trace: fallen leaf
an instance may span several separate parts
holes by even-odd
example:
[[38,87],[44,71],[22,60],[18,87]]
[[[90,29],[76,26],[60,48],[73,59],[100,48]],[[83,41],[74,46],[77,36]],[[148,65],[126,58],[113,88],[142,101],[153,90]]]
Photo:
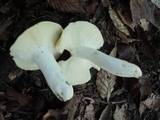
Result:
[[122,21],[121,21],[119,16],[118,15],[115,10],[114,10],[110,7],[109,6],[109,11],[108,11],[111,19],[112,19],[113,22],[116,28],[127,35],[130,36],[130,34],[128,30],[124,25]]
[[83,119],[88,120],[95,120],[95,116],[94,107],[93,105],[94,101],[95,100],[89,99],[89,105],[86,106],[85,113]]
[[109,106],[108,104],[102,112],[100,116],[99,120],[110,120],[110,119],[112,115],[111,116],[112,111],[111,113],[112,110],[111,109],[112,105],[110,103]]
[[149,27],[149,22],[145,19],[140,19],[140,26],[142,27],[144,31],[148,31]]
[[116,6],[116,10],[118,14],[123,22],[125,24],[131,28],[133,31],[132,17],[130,8],[128,0],[125,4],[123,3],[119,3],[117,7]]
[[146,108],[153,109],[158,109],[156,108],[160,109],[160,96],[153,93],[149,96],[151,97],[149,97],[144,101],[141,102],[139,110],[140,114],[142,115],[142,114],[145,110]]
[[[85,119],[90,120],[95,120],[94,115],[95,117],[95,112],[92,110],[94,110],[92,105],[94,102],[94,100],[92,98],[88,97],[82,97],[82,100],[81,98],[78,104],[77,103],[77,108],[76,113],[78,114],[76,114],[74,119],[66,119],[69,120],[87,120]],[[87,107],[88,105],[88,109]]]
[[47,0],[48,4],[55,9],[62,12],[66,12],[79,13],[85,13],[85,9],[84,11],[81,1],[80,3],[80,0],[61,0],[63,1],[57,0]]
[[136,54],[137,49],[135,43],[126,44],[122,43],[118,44],[117,45],[118,58],[129,61],[132,61],[133,63],[133,61],[137,55]]
[[58,0],[47,0],[49,5],[55,9],[62,12],[77,13],[89,14],[93,14],[95,11],[98,4],[99,3],[94,0],[90,1],[90,2],[78,0],[60,0],[62,1]]
[[136,41],[140,41],[138,39],[130,38],[132,37],[128,36],[119,30],[117,28],[115,31],[115,34],[121,38],[122,39],[121,42],[124,43],[128,43],[126,44]]
[[58,120],[61,119],[61,112],[63,111],[57,110],[49,109],[47,113],[44,115],[42,120],[47,120],[54,119]]
[[[111,74],[106,71],[101,69],[97,74],[96,85],[97,85],[97,89],[100,95],[103,99],[106,98],[107,98],[107,101],[109,101],[109,99],[113,90],[114,90],[114,88],[116,77],[115,75]],[[116,46],[111,52],[110,55],[113,57],[115,57],[117,52]]]
[[140,100],[140,86],[136,85],[138,84],[138,79],[136,78],[123,78],[124,84],[125,91],[126,90],[131,94],[127,97],[130,97],[127,99],[132,100],[137,104],[135,105],[139,106]]
[[153,60],[155,57],[156,51],[155,47],[151,44],[146,36],[146,35],[143,29],[138,25],[135,27],[135,29],[138,39],[141,40],[137,42],[138,47],[141,52],[148,57],[152,58]]
[[89,13],[89,15],[94,13],[98,5],[99,5],[97,1],[96,3],[96,0],[91,0],[93,1],[88,4],[84,4],[83,8],[84,8],[87,13],[88,15]]
[[78,111],[78,106],[80,102],[82,99],[82,95],[75,95],[66,105],[63,109],[64,110],[62,114],[64,114],[68,115],[67,120],[75,120],[75,117],[74,119],[76,111]]
[[145,100],[151,95],[152,91],[152,87],[150,79],[148,78],[142,77],[144,78],[140,78],[139,80],[140,90],[140,102]]
[[152,0],[150,1],[154,4],[160,9],[160,1],[158,0]]
[[117,105],[116,104],[116,108],[113,118],[114,116],[114,120],[127,120],[127,116],[126,112],[128,107],[127,108],[127,104],[123,104],[121,107],[121,108]]
[[152,4],[150,0],[130,0],[130,5],[132,16],[133,22],[136,26],[138,23],[138,25],[140,24],[140,20],[142,19],[146,19],[146,20],[151,22],[153,25],[159,29],[160,28],[160,24],[159,20],[160,18],[160,9],[159,9],[153,4]]
[[14,80],[15,78],[20,76],[23,72],[23,70],[18,68],[15,69],[11,72],[10,72],[8,76],[10,80]]
[[14,100],[16,100],[21,106],[25,106],[31,101],[31,97],[28,96],[20,93],[13,89],[14,88],[6,87],[6,94],[10,97],[14,98]]

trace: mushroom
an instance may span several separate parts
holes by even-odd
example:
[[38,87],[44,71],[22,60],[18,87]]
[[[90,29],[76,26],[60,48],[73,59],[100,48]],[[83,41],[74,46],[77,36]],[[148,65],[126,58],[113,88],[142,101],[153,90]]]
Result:
[[10,53],[13,57],[13,59],[18,67],[19,67],[25,70],[35,70],[40,69],[42,72],[49,86],[55,95],[62,101],[66,101],[72,98],[73,94],[73,87],[67,82],[67,78],[63,73],[59,65],[56,61],[55,59],[59,57],[60,53],[55,50],[54,45],[59,38],[61,34],[63,29],[62,28],[59,24],[53,22],[47,21],[43,21],[29,28],[20,35],[10,49]]
[[64,30],[59,41],[57,41],[56,45],[56,49],[61,53],[65,50],[69,51],[72,55],[68,60],[64,61],[60,61],[59,64],[64,73],[66,74],[68,78],[68,82],[73,85],[76,85],[85,83],[89,81],[91,77],[89,69],[92,67],[96,68],[98,70],[101,68],[115,75],[123,77],[134,77],[138,78],[138,77],[142,76],[142,72],[140,68],[136,65],[128,62],[127,61],[112,57],[97,50],[98,49],[102,46],[103,46],[104,41],[102,36],[98,28],[94,25],[88,22],[84,21],[78,21],[74,23],[70,23]]

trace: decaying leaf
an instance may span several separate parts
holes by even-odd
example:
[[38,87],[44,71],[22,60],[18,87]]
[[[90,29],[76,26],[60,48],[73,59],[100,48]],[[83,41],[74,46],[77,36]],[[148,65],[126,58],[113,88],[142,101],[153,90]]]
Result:
[[[116,77],[115,75],[111,74],[106,71],[101,69],[97,74],[97,81],[96,79],[97,90],[98,90],[100,95],[103,99],[106,98],[107,98],[107,101],[109,101],[109,99],[113,90],[114,90],[114,88]],[[114,57],[116,56],[117,51],[116,47],[111,51],[110,55]]]
[[119,30],[117,29],[116,28],[115,33],[117,36],[118,36],[122,39],[121,42],[129,44],[127,43],[130,43],[136,41],[138,41],[138,39],[135,39],[128,36]]
[[139,79],[140,89],[140,102],[145,100],[150,96],[152,92],[152,88],[151,81],[150,82],[149,78],[147,78],[143,77],[145,78],[141,78]]
[[140,26],[142,27],[144,31],[148,31],[149,27],[149,22],[145,19],[140,19]]
[[154,4],[160,9],[160,0],[152,0],[150,1]]
[[110,103],[109,106],[108,104],[102,112],[100,116],[99,120],[110,120],[108,119],[112,116],[111,113],[111,107],[112,105]]
[[84,119],[89,120],[94,120],[95,118],[94,105],[93,107],[94,100],[90,99],[90,101],[89,105],[87,105],[85,110]]
[[145,110],[146,108],[153,109],[158,109],[156,108],[160,109],[160,96],[153,93],[152,92],[151,96],[144,101],[141,102],[139,110],[140,114],[142,114]]
[[133,31],[132,17],[130,9],[130,5],[129,7],[128,2],[127,2],[124,4],[120,3],[122,4],[118,4],[118,6],[116,10],[118,14],[123,22],[125,24],[131,28]]
[[148,39],[143,29],[138,25],[135,27],[135,29],[138,39],[141,41],[137,42],[138,47],[142,53],[148,57],[153,58],[155,58],[156,50],[155,48]]
[[57,119],[62,119],[60,118],[61,114],[60,115],[61,111],[59,110],[57,110],[49,109],[47,113],[44,115],[42,120],[49,120],[54,117],[54,119],[59,120]]
[[123,104],[121,107],[121,108],[117,105],[116,104],[116,109],[114,115],[114,120],[127,120],[127,113],[126,115],[127,108],[127,104]]
[[6,87],[6,94],[10,97],[14,98],[14,100],[15,100],[21,105],[19,106],[24,106],[28,104],[31,100],[31,97],[28,96],[20,93],[13,89],[14,88]]
[[132,60],[136,57],[134,56],[138,56],[136,54],[137,49],[134,43],[127,44],[121,43],[122,44],[117,44],[118,55],[120,59],[126,60],[129,61],[136,62],[134,61]]
[[88,1],[76,0],[47,0],[49,5],[55,9],[62,12],[78,13],[90,14],[94,13],[98,4],[95,0],[94,0],[89,3],[86,2]]
[[82,99],[82,95],[75,95],[64,108],[63,114],[67,114],[68,115],[67,120],[75,120],[75,118],[74,117],[76,112],[78,108],[77,109],[78,105]]
[[18,68],[15,70],[12,71],[14,72],[10,72],[8,76],[10,80],[14,80],[15,78],[20,76],[23,72],[23,70]]
[[132,15],[133,23],[135,23],[135,25],[140,24],[140,20],[142,19],[146,19],[146,20],[151,22],[153,25],[159,29],[160,27],[160,21],[159,23],[160,15],[160,9],[159,9],[153,4],[152,4],[150,0],[130,0],[130,6]]
[[122,21],[121,21],[119,16],[118,15],[115,10],[114,10],[110,7],[109,6],[109,11],[108,11],[111,19],[112,19],[113,22],[116,28],[127,35],[130,36],[130,34],[128,30],[124,25]]

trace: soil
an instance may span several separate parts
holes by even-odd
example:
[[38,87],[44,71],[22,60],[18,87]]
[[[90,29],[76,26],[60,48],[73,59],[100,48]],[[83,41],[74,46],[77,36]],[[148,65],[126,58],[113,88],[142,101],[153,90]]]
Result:
[[[0,0],[0,120],[73,120],[98,120],[102,117],[106,116],[107,120],[114,120],[114,113],[117,105],[122,106],[125,102],[128,106],[125,119],[132,120],[160,120],[160,112],[159,107],[150,109],[146,107],[141,116],[139,111],[140,103],[148,98],[143,94],[139,86],[136,90],[134,86],[138,84],[138,79],[117,77],[113,92],[115,95],[110,97],[108,102],[106,98],[102,99],[96,87],[97,72],[94,68],[90,69],[92,78],[88,83],[81,85],[74,86],[74,97],[70,101],[62,102],[56,98],[48,86],[44,77],[40,70],[32,71],[26,71],[18,68],[10,55],[10,50],[9,49],[19,35],[25,30],[31,26],[41,21],[52,21],[60,24],[64,28],[71,22],[82,20],[85,21],[89,21],[96,25],[100,30],[104,38],[105,44],[100,50],[108,55],[115,45],[116,45],[118,51],[117,53],[117,57],[134,63],[140,66],[143,72],[143,76],[148,79],[151,84],[150,88],[144,90],[152,89],[152,93],[159,95],[160,93],[160,79],[159,75],[160,71],[160,65],[159,61],[160,55],[160,31],[152,25],[149,26],[149,30],[146,32],[142,31],[148,40],[143,42],[135,41],[129,43],[125,42],[116,34],[115,29],[107,11],[101,4],[98,4],[96,12],[91,14],[81,13],[61,12],[52,8],[48,5],[47,1],[43,0],[24,1],[18,0]],[[68,59],[69,56],[67,51],[63,53],[60,59]],[[103,115],[102,113],[106,106],[108,111]],[[135,31],[132,35],[136,38],[138,36]],[[150,44],[146,46],[147,41]],[[116,92],[121,91],[121,94]],[[100,120],[106,119],[104,118]]]

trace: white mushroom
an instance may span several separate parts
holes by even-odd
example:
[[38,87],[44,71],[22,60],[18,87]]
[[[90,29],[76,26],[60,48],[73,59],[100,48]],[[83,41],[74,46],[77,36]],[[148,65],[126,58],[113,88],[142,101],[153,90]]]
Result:
[[64,50],[68,50],[71,54],[72,56],[66,61],[60,61],[59,63],[63,72],[67,75],[68,79],[68,82],[73,85],[76,85],[85,83],[89,81],[91,76],[90,73],[89,69],[92,67],[96,68],[98,71],[100,67],[101,68],[109,72],[118,76],[125,77],[134,77],[138,78],[138,77],[142,76],[142,72],[140,68],[136,65],[120,59],[112,57],[101,52],[96,49],[99,49],[103,44],[103,39],[101,34],[98,28],[94,25],[88,22],[83,21],[79,21],[74,23],[70,23],[64,30],[59,40],[56,44],[56,48],[61,54]]
[[10,49],[10,53],[13,57],[14,60],[18,67],[19,67],[25,70],[35,70],[40,69],[42,72],[49,86],[53,92],[60,100],[65,101],[66,101],[72,98],[73,94],[73,87],[67,82],[67,78],[63,73],[61,69],[55,59],[55,58],[59,57],[60,53],[55,50],[54,45],[55,43],[59,38],[63,30],[61,26],[58,24],[53,22],[45,21],[46,22],[41,22],[29,28],[20,35]]

